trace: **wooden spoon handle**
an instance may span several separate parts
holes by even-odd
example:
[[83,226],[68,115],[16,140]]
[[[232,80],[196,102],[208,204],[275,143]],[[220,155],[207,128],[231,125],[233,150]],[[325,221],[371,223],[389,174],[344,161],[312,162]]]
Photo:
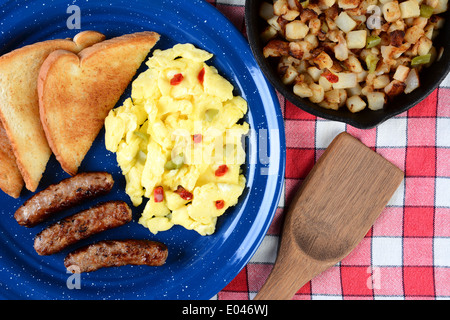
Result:
[[318,264],[305,256],[291,256],[287,257],[279,256],[268,278],[254,299],[255,300],[290,300],[294,296],[296,292],[316,275],[327,268],[322,262]]
[[[302,285],[292,280],[292,275],[289,275],[275,266],[265,283],[255,297],[254,300],[290,300],[294,295],[301,287]],[[291,274],[293,271],[291,269]]]

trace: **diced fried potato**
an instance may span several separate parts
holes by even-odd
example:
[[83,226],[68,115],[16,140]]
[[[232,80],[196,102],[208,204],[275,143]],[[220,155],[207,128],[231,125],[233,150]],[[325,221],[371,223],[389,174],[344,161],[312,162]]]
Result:
[[267,26],[261,34],[260,36],[263,43],[265,43],[274,38],[277,34],[277,30],[275,30],[271,25]]
[[350,71],[355,73],[359,73],[363,71],[364,71],[360,61],[359,60],[355,55],[350,55],[348,59],[343,62],[343,65]]
[[303,39],[306,41],[310,43],[313,48],[314,48],[318,47],[319,43],[319,42],[316,36],[310,33]]
[[425,4],[433,8],[436,8],[438,6],[439,2],[438,0],[425,0],[425,2],[424,0]]
[[307,68],[307,72],[315,82],[319,80],[320,76],[321,75],[323,71],[318,68],[314,66],[312,66]]
[[359,112],[365,108],[366,107],[366,103],[364,100],[363,101],[359,95],[356,95],[349,97],[346,101],[347,108],[353,113]]
[[313,93],[306,83],[298,83],[293,86],[293,92],[298,96],[303,98],[307,98],[312,97]]
[[309,21],[308,25],[310,34],[315,35],[317,35],[321,30],[322,23],[320,19],[316,18],[310,20]]
[[306,23],[312,19],[314,19],[318,17],[318,15],[315,11],[308,7],[309,8],[303,9],[300,15],[300,20],[305,23]]
[[397,67],[396,71],[393,76],[393,79],[403,82],[405,81],[407,77],[410,70],[409,68],[403,65],[401,65]]
[[354,29],[356,27],[357,23],[344,11],[342,11],[336,19],[335,22],[338,28],[344,32],[347,33]]
[[361,95],[367,96],[369,93],[374,92],[374,90],[373,86],[369,85],[364,86],[361,90]]
[[403,19],[403,20],[407,26],[412,26],[414,21],[414,18],[405,18],[407,19]]
[[290,22],[282,17],[284,16],[274,16],[279,18],[277,18],[277,23],[279,24],[280,28],[280,33],[281,35],[285,35],[285,27],[287,23],[289,23]]
[[315,83],[314,79],[308,74],[310,73],[304,73],[303,75],[306,83],[309,85]]
[[332,90],[326,91],[324,94],[324,99],[331,103],[335,103],[339,104],[341,100],[340,99],[340,93],[339,89],[334,89]]
[[403,19],[415,17],[419,17],[420,15],[420,10],[419,3],[415,0],[410,0],[400,3],[401,17]]
[[433,13],[436,14],[444,13],[448,8],[448,0],[438,0],[438,3],[436,7],[434,8]]
[[346,89],[347,93],[348,96],[359,95],[363,94],[362,93],[362,88],[359,83],[355,87]]
[[373,79],[373,83],[372,84],[375,90],[376,89],[382,89],[387,86],[390,82],[390,79],[388,75],[384,74]]
[[355,19],[355,23],[356,21],[358,25],[362,25],[361,24],[366,22],[367,21],[367,17],[366,16],[362,14],[363,15],[353,15],[351,16],[354,21]]
[[329,69],[330,72],[335,73],[343,72],[344,70],[344,69],[341,63],[339,63],[335,61],[334,60],[333,67]]
[[398,95],[404,92],[405,87],[406,87],[405,83],[398,80],[392,80],[384,89],[385,93],[390,97],[393,97]]
[[284,14],[288,11],[289,7],[288,6],[287,0],[275,0],[273,6],[273,11],[275,15],[280,16]]
[[433,37],[434,26],[432,25],[427,25],[424,30],[424,35],[431,40],[435,39]]
[[274,15],[274,16],[267,20],[267,23],[271,26],[276,30],[279,32],[283,31],[282,30],[282,28],[278,21],[279,16]]
[[301,3],[300,5],[299,0],[287,0],[289,9],[294,10],[300,11],[301,9]]
[[395,20],[397,21],[392,22],[387,31],[388,33],[392,33],[394,31],[404,31],[406,29],[406,25],[402,19]]
[[361,0],[337,0],[339,8],[346,9],[350,9],[357,8],[360,4]]
[[339,78],[338,82],[334,83],[333,84],[333,88],[336,89],[345,89],[355,87],[357,84],[357,78],[355,73],[349,72],[342,72],[337,74],[338,78]]
[[420,86],[420,82],[417,69],[412,68],[408,75],[408,76],[405,81],[406,86],[404,92],[405,93],[407,94],[418,88]]
[[[382,62],[377,64],[377,66],[375,72],[376,75],[388,74],[390,72],[392,64],[384,61]],[[394,62],[396,61],[394,60],[393,60]]]
[[348,94],[347,93],[346,89],[341,89],[337,90],[339,91],[339,97],[340,101],[338,105],[340,106],[338,107],[344,106],[346,102]]
[[360,83],[358,82],[363,82],[366,78],[368,74],[368,71],[364,70],[356,74],[357,78],[357,82]]
[[335,58],[340,61],[344,61],[344,60],[348,59],[348,54],[349,52],[345,42],[342,42],[340,43],[334,47],[334,50]]
[[289,55],[284,55],[286,56],[281,57],[279,64],[281,65],[288,66],[292,65],[296,67],[297,68],[301,65],[299,64],[305,63],[304,61],[297,59]]
[[307,34],[308,34],[309,30],[308,26],[299,20],[295,20],[290,22],[285,25],[285,33],[286,39],[290,41],[303,39]]
[[320,104],[318,105],[326,109],[338,110],[339,108],[339,104],[335,103],[331,103],[326,100],[324,100],[317,104]]
[[277,72],[279,76],[285,75],[283,74],[286,72],[287,68],[291,66],[291,64],[287,64],[283,62],[282,61],[280,58],[280,62],[277,66]]
[[286,71],[282,77],[282,82],[287,85],[293,83],[295,79],[298,75],[299,74],[296,68],[291,65],[286,70]]
[[396,47],[394,51],[394,58],[397,59],[404,53],[409,49],[410,49],[411,45],[410,43],[403,43],[400,47]]
[[433,44],[432,41],[432,40],[425,36],[422,36],[417,43],[417,55],[424,55],[428,54],[431,49]]
[[391,66],[393,68],[391,69],[395,69],[399,67],[397,66],[404,65],[409,65],[411,61],[411,58],[409,57],[403,56],[395,60],[396,63]]
[[325,10],[333,6],[336,2],[336,0],[319,0],[319,7],[321,10]]
[[402,46],[397,48],[397,47],[391,45],[387,46],[381,46],[380,49],[381,54],[383,59],[384,59],[384,62],[393,64],[394,62],[395,61],[390,61],[398,58],[409,48],[411,44],[407,43],[408,44],[403,44]]
[[327,33],[326,37],[331,41],[333,42],[337,42],[341,39],[344,39],[342,32],[343,31],[337,30],[332,30],[328,32]]
[[285,41],[279,40],[271,40],[263,49],[263,53],[264,57],[279,57],[290,54],[289,53],[289,43]]
[[293,10],[289,9],[286,13],[282,15],[283,19],[287,20],[288,21],[292,21],[296,19],[300,14],[300,12],[296,10]]
[[312,91],[312,96],[308,98],[311,102],[316,103],[322,102],[324,99],[324,92],[325,94],[323,87],[315,83],[313,83],[309,85],[309,87]]
[[272,5],[267,2],[263,1],[261,4],[259,12],[259,16],[265,20],[268,20],[274,16],[274,12],[273,5]]
[[330,18],[326,17],[325,19],[327,27],[328,27],[328,29],[332,31],[333,30],[338,30],[338,28],[335,22],[335,21]]
[[311,9],[312,10],[318,15],[322,14],[323,13],[321,9],[319,7],[318,3],[313,3],[313,1],[310,1],[308,5],[307,4],[307,9]]
[[352,31],[348,32],[346,37],[347,45],[348,49],[361,49],[365,47],[366,46],[367,32],[366,30],[355,30],[357,31]]
[[413,26],[409,28],[408,28],[405,34],[404,40],[409,43],[413,44],[417,42],[421,36],[422,37],[424,34],[424,29],[423,29],[418,26]]
[[[377,5],[379,1],[377,0],[362,0],[359,7],[363,12],[367,12],[368,8],[374,5]],[[391,1],[393,0],[389,0],[387,1]]]
[[372,110],[378,110],[383,109],[383,108],[385,104],[385,99],[386,97],[384,92],[379,92],[373,91],[375,92],[368,92],[366,96],[368,104],[368,108]]
[[324,91],[328,91],[333,89],[332,84],[333,83],[331,83],[324,77],[319,77],[319,78],[318,82],[321,87],[324,88]]
[[374,82],[377,77],[377,75],[373,73],[369,73],[366,78],[365,84],[367,85],[365,86],[373,86]]
[[305,41],[297,41],[293,42],[289,42],[289,54],[298,59],[309,59],[311,56],[311,52],[312,46],[309,42]]
[[295,59],[299,61],[300,61],[298,65],[296,65],[297,71],[298,69],[299,73],[301,73],[305,72],[308,66],[309,66],[309,62],[308,64],[305,60],[299,60],[295,58],[293,59]]
[[338,33],[337,37],[338,41],[338,43],[339,44],[335,45],[334,50],[335,58],[340,61],[344,61],[348,59],[349,54],[349,50],[347,46],[347,43],[342,34]]
[[[329,55],[326,52],[322,51],[319,55],[312,60],[314,64],[316,64],[319,69],[330,69],[333,65],[333,61]],[[317,77],[316,82],[318,79]]]
[[392,1],[384,4],[382,8],[383,16],[387,22],[393,22],[401,18],[401,12],[399,4],[397,1]]
[[427,25],[428,21],[428,19],[420,16],[415,18],[414,17],[413,24],[413,25],[417,26],[423,29]]
[[375,55],[379,55],[380,53],[380,49],[378,47],[374,47],[370,49],[370,53]]

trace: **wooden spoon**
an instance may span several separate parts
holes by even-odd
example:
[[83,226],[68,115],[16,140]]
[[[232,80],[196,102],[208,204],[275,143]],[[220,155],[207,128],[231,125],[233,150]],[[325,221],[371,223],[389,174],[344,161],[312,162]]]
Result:
[[300,288],[314,277],[340,261],[352,251],[367,233],[400,184],[403,179],[403,172],[378,154],[344,131],[335,138],[313,168],[294,197],[285,218],[278,255],[273,269],[264,285],[256,296],[254,300],[290,300]]

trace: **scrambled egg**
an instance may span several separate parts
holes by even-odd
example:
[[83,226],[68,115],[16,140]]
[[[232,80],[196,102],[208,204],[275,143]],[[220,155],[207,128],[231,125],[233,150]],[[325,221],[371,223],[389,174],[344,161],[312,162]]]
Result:
[[121,107],[111,110],[105,121],[106,134],[105,139],[106,149],[116,153],[117,161],[126,179],[126,191],[134,206],[142,205],[144,197],[148,199],[139,222],[153,233],[170,229],[174,225],[179,225],[203,235],[214,234],[217,219],[230,207],[236,205],[247,181],[241,171],[241,166],[245,161],[245,152],[241,139],[249,130],[249,124],[241,120],[247,111],[247,103],[242,97],[233,95],[233,85],[219,74],[216,68],[205,64],[213,55],[190,44],[177,44],[173,48],[165,50],[156,50],[146,63],[148,67],[132,84],[132,94]]

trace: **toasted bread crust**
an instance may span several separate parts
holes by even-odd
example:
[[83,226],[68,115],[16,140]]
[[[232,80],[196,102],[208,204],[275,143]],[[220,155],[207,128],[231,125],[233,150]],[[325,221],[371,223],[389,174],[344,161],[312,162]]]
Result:
[[63,49],[77,53],[88,46],[105,38],[103,34],[92,31],[84,31],[76,36],[73,40],[67,39],[49,40],[22,47],[0,57],[0,112],[0,116],[13,150],[17,165],[28,189],[32,192],[36,190],[51,154],[40,120],[37,86],[39,71],[42,64],[48,55],[54,50]]
[[83,50],[78,54],[60,50],[51,53],[41,67],[38,83],[39,107],[41,120],[48,143],[64,171],[75,176],[81,163],[104,124],[104,120],[110,110],[114,107],[153,46],[159,39],[159,34],[152,32],[139,32],[103,41]]
[[18,198],[24,185],[24,182],[21,174],[17,166],[16,162],[10,142],[5,130],[0,120],[0,188],[7,194],[14,198]]
[[[44,92],[48,90],[54,90],[50,85],[48,89],[46,87],[47,83],[47,74],[56,73],[59,71],[52,71],[53,68],[58,69],[58,61],[60,62],[64,59],[72,60],[71,63],[78,64],[79,62],[78,56],[69,51],[63,50],[56,50],[50,54],[44,62],[39,73],[39,78],[37,86],[38,90],[39,112],[40,119],[47,142],[51,150],[65,172],[72,171],[68,174],[73,175],[77,174],[67,166],[64,159],[61,155],[64,151],[60,149],[65,145],[57,143],[57,139],[54,135],[54,131],[64,130],[63,128],[59,129],[54,127],[59,123],[63,124],[65,119],[57,118],[59,119],[53,118],[53,123],[49,119],[48,114],[53,112],[47,110],[50,108],[44,106],[46,105],[44,96]],[[60,100],[62,104],[66,104],[70,101],[66,101],[62,96]],[[75,137],[71,136],[70,138],[72,141]],[[52,116],[54,117],[58,114]]]

